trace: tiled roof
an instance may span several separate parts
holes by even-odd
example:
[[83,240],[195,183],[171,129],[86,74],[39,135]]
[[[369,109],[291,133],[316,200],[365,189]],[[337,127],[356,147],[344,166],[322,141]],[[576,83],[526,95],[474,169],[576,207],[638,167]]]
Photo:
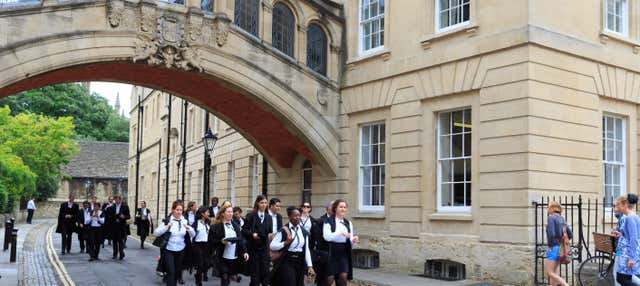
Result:
[[74,178],[127,178],[128,152],[129,144],[125,142],[107,142],[85,141],[78,141],[79,152],[70,160],[69,165],[63,166],[63,173]]

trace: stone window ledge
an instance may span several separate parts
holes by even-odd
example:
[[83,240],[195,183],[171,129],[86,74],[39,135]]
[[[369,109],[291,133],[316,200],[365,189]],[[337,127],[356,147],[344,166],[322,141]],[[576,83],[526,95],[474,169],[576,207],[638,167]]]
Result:
[[356,58],[349,59],[346,63],[348,68],[351,69],[357,64],[366,61],[375,59],[380,58],[384,61],[387,61],[390,57],[391,53],[388,49],[384,48],[377,51],[371,53],[367,53],[359,56]]
[[354,213],[351,218],[364,219],[386,219],[384,211],[361,211]]
[[466,34],[470,37],[475,36],[479,27],[479,25],[473,22],[469,22],[468,24],[449,30],[443,31],[444,32],[430,34],[420,40],[420,43],[423,49],[429,49],[432,43],[438,41],[457,35]]
[[469,213],[461,213],[455,212],[449,213],[443,212],[440,212],[429,215],[428,219],[430,220],[437,221],[439,220],[444,221],[473,221],[473,216]]
[[640,41],[635,40],[628,37],[605,30],[601,30],[599,35],[601,43],[606,45],[609,40],[613,40],[630,46],[634,49],[632,50],[634,54],[639,54],[640,52]]

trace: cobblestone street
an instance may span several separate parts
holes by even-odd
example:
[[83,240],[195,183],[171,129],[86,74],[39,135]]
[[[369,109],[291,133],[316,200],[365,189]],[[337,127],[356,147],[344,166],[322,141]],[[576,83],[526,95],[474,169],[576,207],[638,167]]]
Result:
[[47,256],[48,254],[46,249],[48,246],[46,242],[47,237],[46,234],[54,221],[47,221],[36,224],[26,235],[22,249],[22,255],[19,255],[18,264],[19,285],[29,286],[48,285],[60,285],[54,270]]

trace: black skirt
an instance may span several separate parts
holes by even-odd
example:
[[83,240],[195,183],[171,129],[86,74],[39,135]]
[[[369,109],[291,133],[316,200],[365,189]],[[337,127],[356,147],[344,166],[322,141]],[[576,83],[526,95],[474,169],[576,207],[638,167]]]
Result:
[[345,244],[341,243],[333,243],[330,248],[331,248],[328,265],[328,275],[337,275],[340,273],[349,273],[350,269],[349,268],[349,255],[347,252],[347,248]]

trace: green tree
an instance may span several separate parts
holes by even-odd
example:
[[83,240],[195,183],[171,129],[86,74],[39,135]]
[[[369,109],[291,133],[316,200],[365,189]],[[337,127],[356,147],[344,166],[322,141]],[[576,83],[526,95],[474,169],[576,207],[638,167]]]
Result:
[[70,158],[78,151],[77,142],[73,140],[74,132],[74,125],[71,117],[60,117],[56,119],[31,113],[22,113],[11,117],[11,110],[6,106],[0,109],[0,145],[7,154],[12,154],[20,158],[25,165],[36,175],[35,190],[26,185],[21,191],[15,184],[6,186],[10,192],[17,193],[14,195],[24,197],[28,194],[33,194],[39,200],[43,200],[53,196],[59,187],[59,183],[62,178],[61,166],[68,163]]
[[128,142],[129,120],[118,114],[109,104],[107,99],[96,93],[90,93],[85,86],[75,83],[64,83],[51,85],[26,91],[1,99],[0,106],[9,105],[13,115],[25,112],[29,112],[57,118],[67,116],[72,117],[75,126],[76,138],[84,140]]
[[31,171],[29,167],[24,164],[21,158],[13,154],[11,149],[6,146],[0,145],[0,213],[3,213],[12,211],[14,204],[12,203],[18,201],[21,197],[25,198],[35,194],[37,175]]

